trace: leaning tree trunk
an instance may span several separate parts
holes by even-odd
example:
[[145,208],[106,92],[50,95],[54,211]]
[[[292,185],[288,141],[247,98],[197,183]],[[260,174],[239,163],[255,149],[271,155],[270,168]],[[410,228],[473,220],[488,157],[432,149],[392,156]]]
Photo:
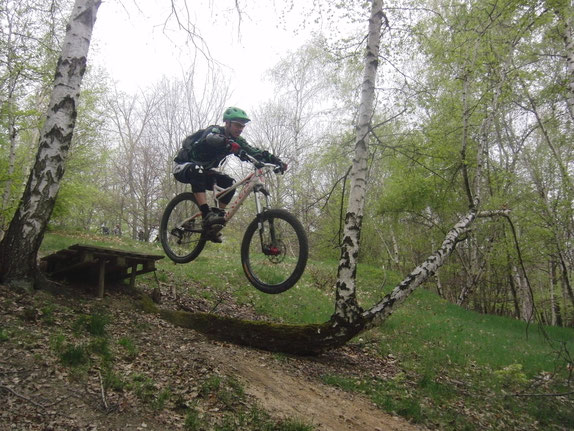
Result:
[[88,50],[100,0],[76,0],[68,25],[60,57],[57,64],[54,81],[54,85],[44,125],[41,132],[36,160],[18,208],[0,245],[0,280],[12,284],[23,284],[29,288],[35,280],[37,268],[36,257],[55,203],[64,171],[75,125],[81,82],[86,69]]

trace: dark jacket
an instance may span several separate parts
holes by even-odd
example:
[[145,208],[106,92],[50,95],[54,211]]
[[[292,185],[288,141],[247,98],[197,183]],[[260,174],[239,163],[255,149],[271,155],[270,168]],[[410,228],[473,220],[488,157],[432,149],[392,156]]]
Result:
[[182,147],[174,160],[177,164],[194,163],[208,169],[216,167],[230,154],[230,142],[234,141],[248,154],[260,161],[272,163],[277,163],[279,159],[267,152],[251,146],[247,142],[244,138],[240,137],[233,139],[225,135],[225,128],[222,126],[214,125],[198,131],[186,138],[183,142]]

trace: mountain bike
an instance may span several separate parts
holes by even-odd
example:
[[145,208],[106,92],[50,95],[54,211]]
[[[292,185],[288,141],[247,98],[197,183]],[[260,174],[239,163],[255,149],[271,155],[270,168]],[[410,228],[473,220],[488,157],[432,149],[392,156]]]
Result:
[[[253,286],[266,293],[274,294],[283,292],[295,285],[305,270],[308,257],[308,241],[304,228],[295,216],[286,210],[270,208],[270,194],[265,187],[265,177],[280,171],[275,164],[261,162],[243,152],[240,156],[241,160],[251,162],[254,168],[252,172],[228,188],[222,188],[215,184],[213,188],[214,210],[219,207],[219,200],[233,190],[240,188],[238,195],[221,214],[226,224],[237,212],[249,194],[253,193],[255,197],[256,216],[247,227],[242,240],[240,254],[244,273]],[[163,248],[167,256],[176,263],[188,263],[197,258],[210,238],[209,227],[203,229],[201,213],[192,192],[184,192],[173,198],[166,207],[161,220],[159,236]]]

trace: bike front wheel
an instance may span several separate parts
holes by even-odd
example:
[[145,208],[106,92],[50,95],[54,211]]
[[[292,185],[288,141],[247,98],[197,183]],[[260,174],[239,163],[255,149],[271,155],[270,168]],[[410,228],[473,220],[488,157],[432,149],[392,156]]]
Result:
[[241,249],[241,258],[244,271],[250,282],[258,289],[266,293],[274,294],[283,292],[292,287],[299,279],[303,273],[308,259],[308,241],[303,227],[296,217],[287,211],[280,209],[272,209],[259,214],[257,218],[250,223],[243,238]]
[[206,241],[202,234],[201,220],[200,211],[196,203],[193,193],[187,192],[178,195],[169,202],[164,211],[160,225],[160,241],[167,256],[173,261],[177,263],[187,263],[195,259],[201,252],[205,245]]

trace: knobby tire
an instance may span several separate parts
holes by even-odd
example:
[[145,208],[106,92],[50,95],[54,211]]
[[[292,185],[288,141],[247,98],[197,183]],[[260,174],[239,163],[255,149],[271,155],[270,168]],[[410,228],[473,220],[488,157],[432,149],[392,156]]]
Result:
[[[173,261],[177,263],[187,263],[197,258],[202,251],[207,241],[200,232],[194,232],[190,229],[182,228],[176,229],[180,222],[200,211],[199,210],[192,192],[185,192],[178,195],[171,200],[166,207],[162,216],[160,227],[160,241],[167,256]],[[202,219],[194,221],[193,230],[198,230]]]
[[[248,226],[243,238],[241,249],[241,257],[243,269],[248,279],[257,289],[266,293],[275,294],[283,292],[294,286],[304,272],[308,257],[308,241],[304,228],[295,216],[283,209],[271,209],[260,214]],[[273,225],[275,232],[275,238],[271,239],[270,230]]]

